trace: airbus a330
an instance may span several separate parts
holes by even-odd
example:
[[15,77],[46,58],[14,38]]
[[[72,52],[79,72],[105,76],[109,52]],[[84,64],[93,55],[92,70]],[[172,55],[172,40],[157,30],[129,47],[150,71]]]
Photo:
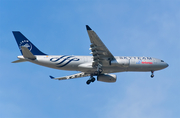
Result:
[[154,75],[154,71],[160,70],[165,68],[169,65],[163,61],[163,60],[151,57],[147,57],[125,56],[115,56],[111,53],[98,36],[87,24],[86,27],[90,39],[91,45],[90,43],[90,48],[92,56],[80,56],[58,55],[49,55],[42,52],[25,37],[21,32],[17,31],[13,31],[13,34],[15,38],[22,55],[23,56],[18,56],[18,60],[11,62],[13,63],[24,62],[28,61],[33,63],[51,68],[62,70],[73,71],[79,71],[79,73],[67,76],[62,77],[58,77],[56,78],[52,76],[50,76],[51,79],[62,80],[72,79],[77,78],[89,76],[91,77],[86,82],[88,85],[96,80],[94,76],[97,76],[97,81],[108,82],[116,82],[117,78],[115,74],[110,74],[108,73],[113,73],[129,71],[146,72],[151,72],[151,76],[153,79]]

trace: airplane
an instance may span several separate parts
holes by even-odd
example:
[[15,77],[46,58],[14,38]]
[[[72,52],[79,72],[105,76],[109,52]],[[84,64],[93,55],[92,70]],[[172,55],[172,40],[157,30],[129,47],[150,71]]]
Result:
[[155,58],[151,57],[123,56],[114,56],[108,49],[95,32],[87,25],[86,26],[87,32],[89,36],[91,44],[90,43],[90,48],[92,56],[80,56],[58,55],[50,55],[46,54],[41,51],[22,34],[21,32],[17,31],[13,31],[13,34],[15,38],[19,48],[22,55],[18,56],[18,60],[11,62],[13,63],[26,62],[26,61],[34,63],[39,65],[61,70],[74,71],[80,71],[79,73],[67,76],[62,77],[58,77],[56,78],[52,76],[50,76],[51,79],[60,80],[65,80],[77,78],[90,76],[90,77],[86,82],[87,86],[88,85],[96,80],[94,76],[97,76],[97,81],[107,82],[112,83],[112,82],[116,82],[117,78],[117,76],[113,74],[108,74],[110,73],[125,72],[129,71],[142,72],[151,72],[151,76],[153,79],[154,75],[154,71],[160,70],[165,68],[168,67],[168,64],[162,60]]

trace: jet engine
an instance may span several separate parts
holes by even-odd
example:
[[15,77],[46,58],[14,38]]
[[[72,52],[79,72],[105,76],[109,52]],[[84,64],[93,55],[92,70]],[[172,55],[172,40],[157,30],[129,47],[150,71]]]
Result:
[[116,82],[116,80],[117,76],[112,74],[104,74],[97,76],[97,81],[108,82]]

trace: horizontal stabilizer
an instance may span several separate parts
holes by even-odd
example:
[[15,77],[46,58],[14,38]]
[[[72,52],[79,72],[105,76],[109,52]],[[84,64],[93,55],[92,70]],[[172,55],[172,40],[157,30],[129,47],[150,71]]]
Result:
[[25,59],[26,58],[31,59],[31,60],[35,60],[36,58],[30,51],[27,47],[21,46],[22,53]]
[[78,73],[73,75],[61,77],[56,78],[52,76],[50,76],[51,79],[62,80],[72,79],[77,78],[89,76],[91,75],[83,72],[82,73]]
[[28,61],[24,59],[20,59],[12,62],[13,63],[18,63]]

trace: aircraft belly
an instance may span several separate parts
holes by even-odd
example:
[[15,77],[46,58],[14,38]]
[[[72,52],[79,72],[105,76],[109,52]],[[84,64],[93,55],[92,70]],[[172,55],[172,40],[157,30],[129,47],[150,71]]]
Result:
[[110,67],[108,68],[104,68],[103,71],[105,73],[110,73],[123,72],[127,71],[127,68],[125,67]]
[[[103,72],[101,73],[110,73],[123,72],[128,70],[126,68],[112,67],[102,67]],[[98,70],[95,68],[79,68],[79,72],[80,71],[88,73],[93,73]]]

